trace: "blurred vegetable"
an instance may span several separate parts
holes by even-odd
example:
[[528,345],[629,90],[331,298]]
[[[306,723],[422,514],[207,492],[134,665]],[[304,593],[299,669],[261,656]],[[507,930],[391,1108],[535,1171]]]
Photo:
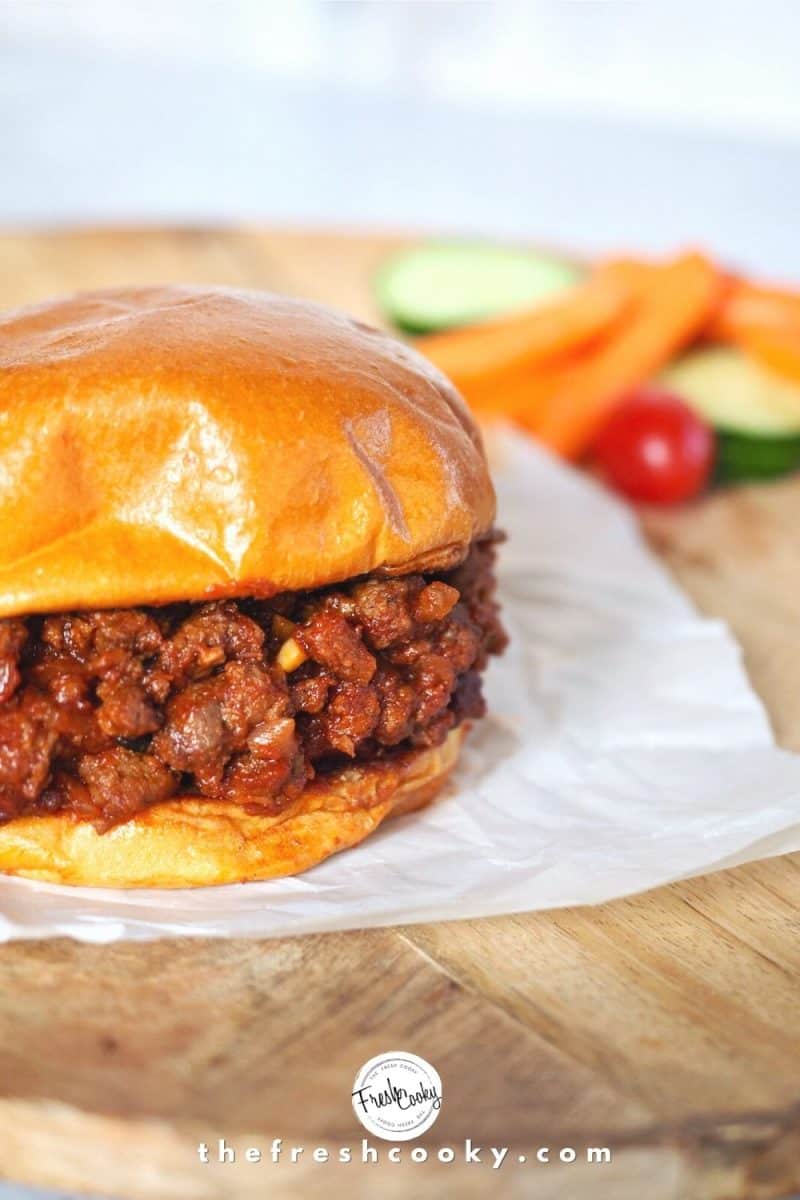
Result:
[[680,393],[694,410],[718,429],[717,479],[728,482],[776,477],[800,467],[800,386],[736,348],[717,346],[692,351],[661,374],[659,383]]
[[761,330],[751,333],[743,339],[742,346],[767,368],[791,381],[796,385],[800,385],[800,324],[797,329],[773,330]]
[[755,359],[733,347],[713,346],[690,351],[662,372],[657,383],[680,394],[697,413],[716,428],[764,437],[800,434],[800,387],[781,375],[766,368]]
[[717,458],[715,474],[718,481],[728,483],[763,480],[780,477],[800,468],[800,435],[775,437],[741,434],[721,430],[717,436]]
[[706,324],[719,296],[720,276],[713,264],[699,253],[688,253],[659,266],[624,260],[606,267],[635,288],[630,315],[589,353],[559,371],[540,422],[535,426],[536,436],[565,457],[577,459],[587,451],[624,394],[644,383],[666,365],[676,352],[693,339]]
[[574,286],[585,273],[577,264],[560,258],[483,243],[454,243],[428,244],[395,256],[381,270],[376,280],[377,299],[386,316],[397,327],[410,334],[424,334],[467,324],[545,302]]
[[[392,259],[378,279],[379,299],[388,315],[404,329],[427,332],[415,344],[454,381],[476,412],[512,419],[566,458],[579,459],[596,444],[610,479],[625,493],[665,503],[696,493],[707,477],[710,456],[707,423],[717,431],[717,477],[724,479],[765,478],[800,467],[800,291],[759,284],[721,271],[701,253],[687,253],[661,264],[631,256],[604,261],[587,276],[566,260],[487,245],[458,243],[426,246]],[[643,396],[638,390],[653,382],[663,390]],[[680,398],[701,418],[693,427]]]
[[656,504],[673,504],[693,498],[704,488],[712,472],[715,450],[714,436],[710,428],[680,398],[669,392],[651,390],[633,393],[617,407],[604,427],[595,446],[596,459],[605,477],[614,489],[634,500]]
[[771,331],[793,331],[800,337],[800,294],[786,289],[756,284],[741,278],[728,278],[722,290],[719,303],[713,312],[705,335],[709,340],[738,343],[745,342],[755,334]]
[[480,324],[417,339],[416,347],[446,373],[473,407],[484,411],[509,410],[510,396],[518,384],[523,388],[541,365],[580,349],[609,330],[622,316],[631,301],[630,289],[600,270],[597,275],[538,308]]

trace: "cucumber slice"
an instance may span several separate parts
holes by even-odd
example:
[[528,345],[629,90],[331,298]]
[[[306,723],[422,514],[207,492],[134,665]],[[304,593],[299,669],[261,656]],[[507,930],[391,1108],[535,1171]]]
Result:
[[658,382],[680,396],[703,418],[718,429],[734,433],[754,435],[758,438],[791,438],[800,433],[800,387],[776,373],[768,370],[741,352],[727,347],[709,347],[688,353],[660,375]]
[[435,243],[395,256],[380,271],[375,283],[378,302],[387,318],[397,327],[410,334],[422,334],[471,323],[520,308],[532,307],[572,287],[585,273],[575,264],[561,259],[483,243]]
[[800,435],[777,437],[764,437],[722,431],[718,434],[715,477],[719,482],[735,482],[764,480],[779,477],[800,468]]

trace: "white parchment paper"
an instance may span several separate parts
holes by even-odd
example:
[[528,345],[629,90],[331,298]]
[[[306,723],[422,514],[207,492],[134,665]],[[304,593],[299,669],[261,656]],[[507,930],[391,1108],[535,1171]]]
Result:
[[427,811],[390,822],[361,845],[294,879],[193,890],[129,892],[59,887],[0,877],[0,939],[65,935],[96,942],[172,935],[269,936],[397,923],[479,916],[602,901],[728,865],[800,848],[800,758],[776,748],[764,710],[746,679],[737,645],[722,623],[701,618],[642,542],[630,512],[589,479],[562,466],[521,436],[505,433],[492,446],[502,525],[510,535],[501,552],[501,594],[513,648],[490,669],[487,687],[491,716],[473,731],[448,794]]

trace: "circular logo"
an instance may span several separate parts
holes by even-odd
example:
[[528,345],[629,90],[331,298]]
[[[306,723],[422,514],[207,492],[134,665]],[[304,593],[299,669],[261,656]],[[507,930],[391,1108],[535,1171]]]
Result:
[[399,1051],[381,1054],[369,1060],[359,1071],[354,1082],[352,1094],[353,1108],[361,1124],[377,1137],[390,1141],[409,1140],[418,1137],[433,1125],[439,1114],[442,1103],[442,1089],[440,1075],[427,1061],[411,1053]]

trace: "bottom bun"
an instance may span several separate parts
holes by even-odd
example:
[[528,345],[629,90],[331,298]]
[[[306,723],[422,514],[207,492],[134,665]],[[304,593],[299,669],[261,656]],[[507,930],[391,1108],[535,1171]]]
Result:
[[422,808],[437,795],[457,759],[463,732],[463,726],[451,732],[442,746],[402,753],[396,759],[349,767],[315,780],[279,815],[255,815],[237,804],[187,797],[154,806],[102,835],[91,824],[60,815],[17,818],[0,828],[0,872],[69,885],[115,887],[194,887],[264,879],[301,873],[333,854],[363,841],[385,818]]

